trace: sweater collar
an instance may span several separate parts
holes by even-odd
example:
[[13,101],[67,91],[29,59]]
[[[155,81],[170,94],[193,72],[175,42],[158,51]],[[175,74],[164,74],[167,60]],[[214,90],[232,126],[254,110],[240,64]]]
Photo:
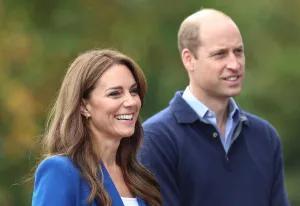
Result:
[[[177,91],[175,94],[175,95],[171,100],[169,104],[170,106],[170,108],[176,119],[178,123],[186,124],[193,123],[198,120],[199,120],[199,116],[197,114],[187,103],[182,97],[183,93],[183,91]],[[244,122],[247,126],[248,124],[248,119],[245,113],[242,109],[239,108],[240,112],[239,119],[239,121]]]

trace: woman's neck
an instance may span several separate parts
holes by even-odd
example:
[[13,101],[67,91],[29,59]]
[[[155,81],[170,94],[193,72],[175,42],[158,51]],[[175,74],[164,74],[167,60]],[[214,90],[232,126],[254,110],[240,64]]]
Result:
[[116,157],[117,153],[120,143],[121,139],[119,139],[111,137],[107,137],[101,134],[94,132],[92,132],[92,138],[94,150],[99,159],[99,161],[100,159],[106,168],[115,166],[116,164]]

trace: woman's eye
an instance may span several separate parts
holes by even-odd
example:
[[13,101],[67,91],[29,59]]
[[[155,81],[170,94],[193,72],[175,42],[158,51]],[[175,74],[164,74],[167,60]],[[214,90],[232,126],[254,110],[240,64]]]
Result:
[[139,93],[138,88],[134,88],[130,90],[130,93],[136,95],[140,94]]
[[116,91],[112,91],[114,92],[111,92],[107,95],[110,96],[114,97],[120,95],[120,92]]

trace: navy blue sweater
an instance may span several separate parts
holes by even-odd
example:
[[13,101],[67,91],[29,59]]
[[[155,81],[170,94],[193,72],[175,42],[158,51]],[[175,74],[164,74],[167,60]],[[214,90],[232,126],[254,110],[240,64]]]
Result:
[[245,121],[241,121],[235,132],[235,138],[227,154],[223,148],[221,141],[216,130],[212,125],[202,122],[194,111],[181,97],[182,93],[178,91],[168,107],[149,119],[143,124],[145,135],[144,144],[140,153],[140,158],[143,164],[153,172],[160,184],[163,197],[164,206],[285,206],[289,205],[284,186],[284,179],[281,146],[277,133],[274,129],[268,122],[246,112],[242,112]]

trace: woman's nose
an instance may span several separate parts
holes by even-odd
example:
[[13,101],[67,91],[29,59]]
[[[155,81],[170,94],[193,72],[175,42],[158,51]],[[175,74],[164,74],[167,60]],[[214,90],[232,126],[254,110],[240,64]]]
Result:
[[138,104],[138,102],[139,96],[137,95],[133,95],[129,93],[130,94],[127,94],[124,100],[124,106],[130,107],[128,106],[134,106]]

